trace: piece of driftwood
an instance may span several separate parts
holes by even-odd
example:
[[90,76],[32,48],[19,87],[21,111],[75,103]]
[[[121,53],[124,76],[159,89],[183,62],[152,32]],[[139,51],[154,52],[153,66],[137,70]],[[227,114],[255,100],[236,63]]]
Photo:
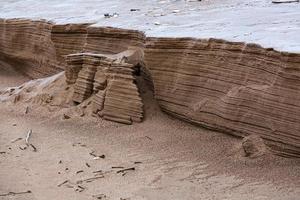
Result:
[[24,150],[27,149],[27,146],[24,145],[24,147],[19,147],[20,150]]
[[27,106],[25,110],[25,114],[27,114],[29,111],[29,107]]
[[91,173],[102,173],[102,170],[97,170],[99,171],[94,171]]
[[135,167],[130,167],[132,168],[121,169],[123,170],[118,170],[117,173],[123,173],[127,171],[131,171],[135,170]]
[[78,184],[76,189],[74,190],[78,192],[82,192],[86,189],[85,188],[79,185]]
[[88,153],[94,157],[93,159],[97,159],[101,158],[104,159],[105,157],[105,155],[101,155],[99,156],[94,153],[94,151],[90,152],[92,153]]
[[145,136],[147,139],[151,140],[153,139],[148,136]]
[[93,153],[95,152],[93,151],[89,153],[91,155],[95,157],[97,157],[97,155]]
[[278,4],[285,3],[293,3],[300,2],[300,0],[272,0],[272,3]]
[[32,129],[30,129],[27,134],[26,139],[25,137],[25,142],[27,146],[32,148],[34,152],[37,152],[37,148],[32,144],[29,142],[32,132]]
[[25,139],[26,144],[29,146],[29,140],[32,133],[32,130],[30,129],[27,134],[26,138]]
[[87,182],[91,182],[98,179],[103,178],[104,178],[103,174],[102,176],[93,177],[81,180],[76,181],[76,184],[80,184],[85,182],[89,183]]
[[22,140],[22,138],[18,137],[20,138],[17,138],[11,141],[11,143],[14,143],[20,140]]
[[119,166],[113,166],[112,169],[123,169],[125,167]]
[[69,180],[65,180],[65,181],[57,185],[57,187],[60,187],[65,184],[69,182]]
[[9,193],[0,194],[0,196],[10,196],[13,195],[11,196],[16,195],[23,194],[32,193],[29,189],[28,191],[22,192],[7,192]]
[[29,145],[32,147],[32,148],[34,152],[37,152],[37,148],[32,144]]
[[99,194],[97,195],[92,195],[93,198],[100,199],[105,199],[107,196],[104,194]]

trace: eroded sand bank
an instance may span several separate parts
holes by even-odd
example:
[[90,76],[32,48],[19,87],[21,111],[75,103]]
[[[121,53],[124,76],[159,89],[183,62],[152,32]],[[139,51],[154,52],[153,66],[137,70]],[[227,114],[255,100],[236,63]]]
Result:
[[[39,107],[31,108],[29,112],[25,114],[25,107],[18,105],[19,111],[14,107],[1,104],[0,109],[1,122],[0,127],[0,151],[6,153],[1,153],[0,186],[1,193],[25,191],[29,190],[33,193],[0,198],[5,199],[43,200],[56,198],[65,199],[97,199],[92,195],[98,195],[106,199],[218,199],[297,199],[300,194],[299,185],[299,160],[282,158],[267,154],[262,157],[251,159],[244,156],[239,139],[223,134],[206,130],[172,118],[161,112],[148,90],[142,90],[142,96],[146,99],[145,106],[146,119],[143,123],[127,126],[94,118],[75,116],[70,119],[62,119],[61,115],[57,116],[55,111],[46,111]],[[37,149],[34,153],[31,148],[21,150],[26,146],[24,140],[29,129],[33,130],[30,141]],[[100,171],[97,176],[104,174],[104,178],[78,184],[75,182],[96,176],[94,171]],[[18,86],[20,80],[18,74],[10,77],[10,86]],[[123,174],[116,172],[121,169],[112,167],[136,168]],[[7,87],[7,80],[1,79],[1,88]],[[104,159],[100,158],[95,160],[93,154],[100,156],[105,155]],[[69,181],[60,187],[57,186],[67,180]],[[22,140],[14,141],[18,138]]]

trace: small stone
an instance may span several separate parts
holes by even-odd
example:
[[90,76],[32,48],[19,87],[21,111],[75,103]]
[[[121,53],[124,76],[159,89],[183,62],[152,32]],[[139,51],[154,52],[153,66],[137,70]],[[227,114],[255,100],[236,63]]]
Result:
[[131,12],[138,11],[140,11],[140,9],[130,9]]
[[70,119],[71,117],[69,115],[65,114],[63,114],[63,119]]
[[117,13],[113,13],[113,17],[118,17],[120,15]]
[[101,158],[104,159],[105,157],[105,155],[98,156]]
[[247,157],[254,158],[260,156],[264,154],[266,150],[266,147],[262,138],[256,135],[249,135],[251,136],[246,136],[242,141],[242,146],[244,150],[246,158]]

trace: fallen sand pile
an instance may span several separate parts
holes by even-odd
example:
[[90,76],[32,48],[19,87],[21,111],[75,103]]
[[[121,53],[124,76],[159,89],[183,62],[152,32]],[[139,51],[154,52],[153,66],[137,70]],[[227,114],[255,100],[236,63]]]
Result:
[[38,113],[42,116],[47,117],[50,119],[65,120],[72,118],[79,118],[83,117],[88,118],[94,116],[92,111],[91,98],[87,99],[80,104],[76,104],[73,100],[74,90],[74,85],[67,85],[64,71],[57,74],[49,77],[38,79],[32,80],[21,85],[16,87],[11,87],[4,89],[0,90],[0,103],[5,104],[13,110],[23,115],[34,113]]
[[72,101],[73,88],[68,86],[65,81],[64,71],[50,77],[32,80],[25,83],[19,86],[15,87],[11,87],[4,89],[0,90],[0,99],[1,103],[5,103],[8,105],[13,105],[16,110],[24,108],[24,113],[29,113],[31,108],[37,108],[35,109],[47,107],[50,111],[59,110],[65,107],[70,107],[74,105]]

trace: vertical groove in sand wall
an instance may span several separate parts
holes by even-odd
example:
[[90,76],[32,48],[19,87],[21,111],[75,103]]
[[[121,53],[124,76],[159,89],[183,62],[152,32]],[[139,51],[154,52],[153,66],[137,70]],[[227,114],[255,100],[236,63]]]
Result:
[[271,49],[266,49],[254,44],[237,43],[220,40],[202,40],[190,38],[148,38],[145,46],[145,35],[138,31],[104,27],[93,27],[88,24],[79,24],[57,25],[43,20],[37,21],[18,19],[0,20],[0,59],[11,64],[21,72],[33,78],[37,78],[53,74],[64,69],[66,64],[64,56],[74,53],[85,52],[109,54],[116,54],[126,50],[132,46],[144,49],[144,57],[145,65],[142,69],[142,73],[149,83],[153,84],[156,99],[163,110],[181,119],[217,130],[239,136],[257,134],[264,138],[266,142],[276,153],[287,156],[300,157],[300,64],[300,54],[278,52]]

